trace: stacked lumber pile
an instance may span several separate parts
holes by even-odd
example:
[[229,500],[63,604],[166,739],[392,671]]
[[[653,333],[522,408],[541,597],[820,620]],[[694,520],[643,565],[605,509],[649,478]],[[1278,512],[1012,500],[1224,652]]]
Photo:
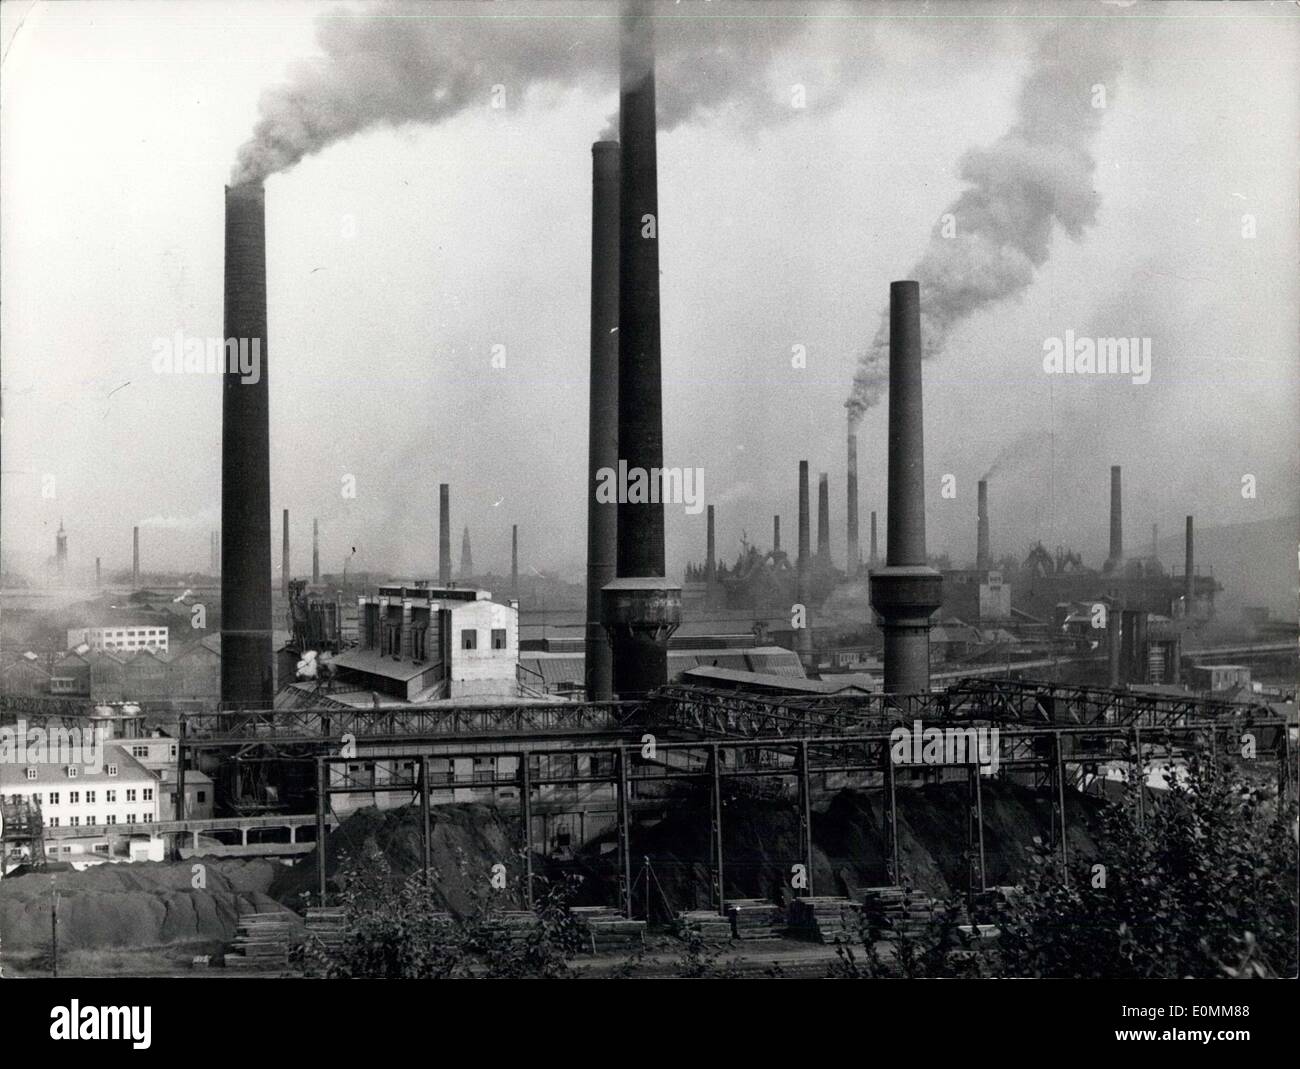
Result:
[[902,932],[914,938],[924,933],[936,916],[933,898],[919,892],[906,890],[899,887],[885,886],[865,889],[863,893],[863,914],[879,938],[896,939]]
[[242,914],[238,919],[235,939],[225,954],[225,964],[227,968],[267,971],[287,970],[290,946],[298,941],[300,930],[297,915],[287,911],[271,912]]
[[594,907],[571,907],[569,911],[582,935],[584,948],[595,954],[625,950],[644,945],[645,921],[627,919],[618,911],[610,907]]
[[678,922],[699,932],[703,939],[711,942],[728,941],[732,938],[733,932],[731,919],[709,910],[694,910],[677,913]]
[[784,934],[786,920],[784,908],[763,899],[729,900],[726,905],[735,938],[743,940],[781,938]]
[[820,943],[829,944],[841,939],[854,942],[858,933],[860,914],[859,906],[850,899],[831,896],[813,896],[793,899],[789,911],[790,930],[792,934]]
[[507,910],[492,914],[485,924],[488,929],[504,933],[509,939],[523,939],[541,923],[536,913],[525,910]]
[[307,933],[317,941],[328,951],[336,950],[343,942],[346,921],[344,909],[337,907],[307,907],[305,925]]

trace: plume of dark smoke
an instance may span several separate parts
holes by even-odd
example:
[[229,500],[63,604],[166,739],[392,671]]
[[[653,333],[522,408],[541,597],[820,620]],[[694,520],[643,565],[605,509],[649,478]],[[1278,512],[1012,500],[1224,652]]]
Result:
[[[1105,109],[1095,106],[1093,86],[1103,85],[1109,103],[1119,65],[1091,25],[1064,23],[1047,33],[1038,44],[1032,70],[1021,88],[1015,125],[990,147],[967,150],[959,162],[959,175],[969,185],[943,213],[955,218],[955,235],[946,238],[942,216],[920,261],[908,277],[920,281],[923,354],[930,358],[942,351],[953,328],[974,312],[1023,292],[1047,259],[1056,227],[1077,241],[1094,221],[1100,199],[1091,186],[1095,163],[1089,149]],[[888,385],[888,322],[884,316],[872,342],[860,358],[846,407],[852,427],[880,400]]]
[[[576,88],[593,93],[614,92],[618,83],[618,31],[621,6],[613,2],[548,3],[436,4],[389,1],[355,12],[333,13],[317,21],[317,42],[323,54],[291,67],[287,81],[263,93],[253,136],[238,151],[231,184],[258,182],[331,145],[373,128],[439,123],[471,107],[490,107],[494,85],[503,87],[511,108],[535,87]],[[808,107],[832,107],[867,65],[805,58],[820,50],[799,48],[800,41],[828,29],[814,17],[719,17],[731,12],[751,15],[816,14],[816,8],[742,1],[710,5],[709,18],[655,18],[660,129],[666,130],[692,119],[734,110],[754,126],[776,122],[801,113],[790,105],[789,87],[773,83],[774,63],[794,49],[817,80]],[[680,10],[671,5],[649,5],[650,13],[670,15]],[[616,115],[602,136],[617,137]]]
[[1040,450],[1051,445],[1055,436],[1055,430],[1027,430],[1001,449],[980,479],[989,480],[1007,470],[1015,470],[1036,459]]

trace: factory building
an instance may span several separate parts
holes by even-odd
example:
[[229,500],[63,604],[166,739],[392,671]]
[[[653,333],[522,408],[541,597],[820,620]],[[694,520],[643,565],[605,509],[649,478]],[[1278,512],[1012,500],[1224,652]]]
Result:
[[129,653],[144,649],[167,654],[169,647],[169,628],[165,626],[147,625],[127,625],[69,629],[67,633],[67,648],[74,649],[83,643],[94,650]]

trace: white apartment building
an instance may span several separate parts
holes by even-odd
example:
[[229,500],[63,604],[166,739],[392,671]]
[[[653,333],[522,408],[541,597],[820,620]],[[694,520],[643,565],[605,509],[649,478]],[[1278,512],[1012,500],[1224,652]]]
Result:
[[67,646],[71,651],[83,643],[93,649],[115,653],[132,652],[145,649],[155,652],[167,653],[169,649],[169,630],[168,626],[131,625],[70,629],[67,633]]
[[102,765],[89,768],[82,764],[42,763],[0,763],[0,793],[11,802],[22,800],[39,805],[46,834],[46,854],[67,861],[78,855],[97,855],[104,858],[128,856],[133,860],[162,860],[162,841],[150,827],[160,819],[160,779],[129,753],[130,742],[105,744]]

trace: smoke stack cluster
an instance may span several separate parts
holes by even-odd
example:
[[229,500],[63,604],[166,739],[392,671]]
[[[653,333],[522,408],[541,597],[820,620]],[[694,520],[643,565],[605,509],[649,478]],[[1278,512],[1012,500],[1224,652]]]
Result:
[[1120,568],[1123,558],[1122,513],[1122,496],[1121,467],[1115,464],[1111,469],[1109,554],[1105,566],[1105,571],[1112,571]]
[[858,465],[858,445],[856,433],[850,430],[847,437],[847,553],[846,569],[848,577],[852,579],[860,571],[861,559],[859,541]]
[[445,587],[451,582],[452,574],[450,536],[449,485],[441,483],[439,489],[439,585]]
[[589,453],[587,499],[587,586],[584,677],[586,695],[589,700],[608,700],[612,695],[612,650],[602,622],[602,589],[616,579],[618,510],[598,501],[596,494],[601,470],[617,470],[619,452],[619,243],[620,151],[618,141],[599,141],[592,145],[592,207],[589,362]]
[[260,358],[260,375],[246,382],[228,360],[222,383],[222,496],[221,553],[222,627],[221,700],[269,705],[273,698],[269,446],[269,395],[264,191],[259,183],[226,188],[224,296],[224,336],[228,343],[245,344]]
[[870,598],[884,633],[884,690],[889,693],[923,692],[929,690],[929,618],[941,603],[942,576],[926,563],[920,301],[917,281],[900,281],[891,283],[889,328],[888,517],[886,566],[871,575]]
[[[663,467],[659,270],[658,236],[662,221],[658,211],[653,23],[646,10],[638,7],[622,21],[620,47],[620,166],[618,442],[619,462],[649,472]],[[663,503],[620,501],[617,505],[617,578],[605,587],[602,597],[602,616],[613,647],[613,690],[622,697],[643,694],[667,682],[669,637],[681,622],[681,590],[666,578]]]
[[977,545],[976,566],[977,570],[987,571],[991,566],[989,535],[988,498],[988,481],[983,479],[978,482],[977,511]]

